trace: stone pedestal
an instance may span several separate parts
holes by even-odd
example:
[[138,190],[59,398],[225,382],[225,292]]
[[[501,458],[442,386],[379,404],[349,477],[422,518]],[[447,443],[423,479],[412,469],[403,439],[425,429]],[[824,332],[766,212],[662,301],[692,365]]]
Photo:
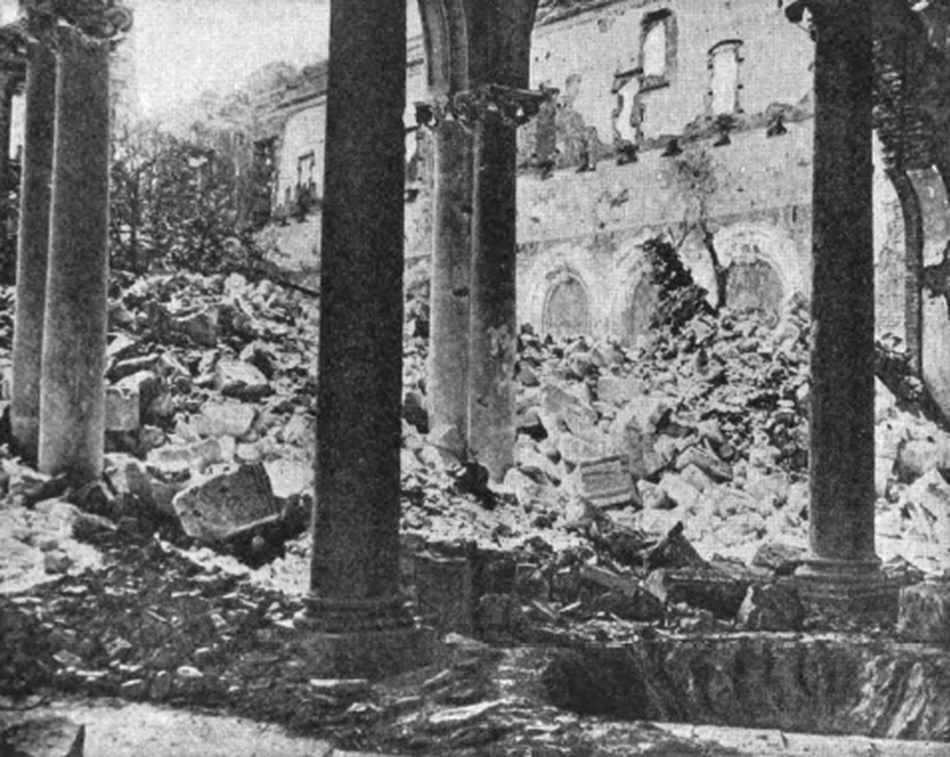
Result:
[[[458,439],[465,440],[468,428],[468,382],[472,199],[472,179],[473,139],[471,133],[456,120],[444,116],[435,126],[435,191],[433,211],[434,244],[431,268],[431,316],[428,384],[430,427],[450,426],[456,430]],[[466,449],[452,449],[453,454],[463,458]]]
[[471,453],[478,462],[487,468],[493,481],[500,482],[514,462],[515,422],[515,384],[514,374],[517,346],[516,287],[516,189],[516,136],[514,126],[506,122],[498,110],[485,109],[475,124],[475,161],[472,245],[471,301],[468,418],[468,441]]
[[797,576],[803,601],[849,612],[887,608],[896,611],[896,589],[884,582],[874,544],[874,277],[872,213],[871,119],[873,76],[871,6],[863,0],[816,0],[809,4],[817,29],[815,69],[815,136],[813,202],[813,344],[811,356],[810,555]]
[[102,471],[104,439],[104,375],[107,319],[109,165],[109,43],[82,39],[75,32],[63,30],[59,38],[49,264],[46,293],[40,398],[39,470],[50,475],[65,474],[80,482],[98,478]]
[[400,599],[336,601],[312,597],[307,602],[307,615],[296,624],[303,633],[301,649],[308,661],[308,674],[318,677],[341,677],[379,679],[429,664],[434,659],[437,649],[437,637],[434,629],[422,625],[414,618],[411,605]]
[[56,58],[53,52],[40,44],[31,44],[29,51],[25,97],[25,131],[21,187],[17,263],[16,302],[13,354],[13,387],[11,409],[11,427],[17,453],[32,462],[36,461],[39,430],[40,377],[47,269],[55,107]]
[[399,592],[400,465],[404,238],[403,220],[406,5],[392,0],[332,0],[331,15],[323,221],[317,411],[316,478],[311,597],[302,627],[312,632],[308,645],[320,674],[341,677],[386,674],[425,664],[425,631],[417,627]]

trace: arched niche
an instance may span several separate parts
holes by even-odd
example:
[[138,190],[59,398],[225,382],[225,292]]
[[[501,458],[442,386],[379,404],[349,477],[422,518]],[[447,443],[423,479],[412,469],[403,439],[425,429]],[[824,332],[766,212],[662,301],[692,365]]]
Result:
[[619,315],[621,343],[627,346],[635,346],[639,341],[648,336],[651,326],[651,320],[656,310],[658,299],[658,288],[652,283],[648,274],[644,272],[630,283],[623,307]]
[[807,269],[795,243],[783,229],[769,224],[755,224],[743,223],[725,227],[716,234],[715,246],[726,272],[726,306],[740,310],[755,310],[768,316],[776,325],[785,312],[790,298],[796,293],[809,294],[805,278]]
[[557,337],[566,337],[591,334],[592,328],[590,293],[587,286],[582,280],[577,272],[570,269],[561,269],[548,279],[542,318],[542,332]]

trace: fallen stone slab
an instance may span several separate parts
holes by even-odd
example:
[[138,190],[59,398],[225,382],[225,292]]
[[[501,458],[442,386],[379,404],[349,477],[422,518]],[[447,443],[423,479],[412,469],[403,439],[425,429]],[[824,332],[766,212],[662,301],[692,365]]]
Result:
[[637,501],[638,497],[630,471],[629,457],[620,455],[613,455],[593,460],[583,460],[579,462],[576,473],[578,493],[596,506],[603,507],[626,505]]
[[752,631],[799,631],[805,619],[806,611],[794,586],[788,582],[779,581],[774,583],[750,585],[739,611],[737,618],[739,628]]
[[184,531],[190,537],[206,542],[220,542],[244,533],[253,528],[278,521],[281,513],[273,493],[270,480],[262,463],[252,463],[229,469],[209,476],[190,485],[174,496],[172,504]]
[[258,413],[253,406],[239,402],[231,402],[215,403],[211,402],[202,406],[201,413],[194,421],[194,429],[200,436],[214,438],[229,436],[239,439],[249,432],[252,428]]
[[78,724],[67,718],[54,716],[36,717],[12,716],[0,713],[0,754],[12,757],[84,757],[85,726]]
[[223,359],[218,361],[215,370],[214,385],[216,389],[226,396],[248,401],[256,401],[273,393],[273,389],[265,376],[259,369],[252,365],[239,360]]
[[651,572],[645,583],[646,588],[659,599],[669,604],[685,603],[691,607],[710,611],[719,619],[731,619],[736,617],[745,598],[749,585],[713,567],[690,567],[692,568],[660,569]]

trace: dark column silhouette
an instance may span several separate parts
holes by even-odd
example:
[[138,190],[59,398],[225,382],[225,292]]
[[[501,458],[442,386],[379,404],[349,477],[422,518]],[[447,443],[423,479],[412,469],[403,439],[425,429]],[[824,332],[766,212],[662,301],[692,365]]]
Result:
[[13,387],[11,409],[11,429],[18,453],[35,462],[38,452],[40,380],[49,236],[50,203],[54,136],[56,64],[55,54],[43,45],[34,43],[29,48],[27,69],[23,157],[21,186],[17,262],[17,286],[13,354]]
[[424,663],[431,633],[419,628],[399,591],[399,541],[404,229],[404,140],[406,5],[392,0],[332,0],[331,13],[322,250],[317,415],[316,502],[309,616],[301,623],[315,632],[307,642],[315,667],[336,675],[380,675]]
[[102,473],[104,438],[104,381],[108,272],[109,129],[109,43],[81,37],[77,31],[63,29],[59,36],[49,258],[45,309],[40,398],[39,468],[47,474],[65,474],[79,482],[94,480]]
[[874,276],[872,214],[871,112],[873,79],[871,5],[863,0],[814,0],[809,3],[817,29],[815,68],[815,134],[813,204],[813,341],[811,364],[810,556],[798,576],[805,599],[850,611],[878,608],[897,596],[886,589],[874,544]]

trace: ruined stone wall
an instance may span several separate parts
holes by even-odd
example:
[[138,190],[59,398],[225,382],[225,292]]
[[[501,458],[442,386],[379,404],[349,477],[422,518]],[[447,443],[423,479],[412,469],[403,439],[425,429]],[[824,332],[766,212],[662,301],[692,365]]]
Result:
[[[676,242],[699,283],[715,292],[713,270],[700,230],[707,228],[728,275],[729,305],[763,307],[780,318],[789,300],[797,294],[808,296],[811,282],[812,72],[813,44],[805,31],[789,23],[776,5],[756,0],[594,0],[540,16],[532,41],[530,86],[559,89],[554,101],[519,132],[518,223],[518,311],[520,321],[554,331],[590,330],[632,343],[645,332],[655,295],[647,279],[641,243],[660,234]],[[896,193],[884,174],[877,148],[875,177],[875,246],[877,253],[878,330],[904,337],[905,300],[904,223]],[[406,252],[411,261],[431,251],[431,151],[425,131],[407,131]],[[282,134],[278,196],[294,193],[299,156],[315,153],[318,195],[322,192],[323,98],[317,95],[288,119]],[[413,103],[428,99],[419,39],[410,45],[406,129],[415,126]],[[722,113],[722,84],[713,74],[721,51],[734,67],[733,110]],[[659,23],[665,31],[660,51],[646,49],[650,32]],[[682,171],[698,164],[705,172],[697,187],[683,180]],[[944,223],[939,209],[924,214],[927,225]],[[931,228],[925,239],[946,239],[945,230]],[[312,214],[305,233],[320,236]],[[318,238],[301,247],[318,249]]]

